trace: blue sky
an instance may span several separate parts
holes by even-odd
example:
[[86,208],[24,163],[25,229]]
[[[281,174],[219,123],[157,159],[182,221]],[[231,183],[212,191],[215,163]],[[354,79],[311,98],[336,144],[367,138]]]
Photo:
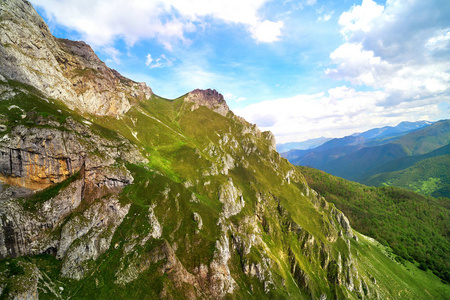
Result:
[[278,1],[256,0],[153,0],[31,0],[33,4],[44,18],[55,36],[86,41],[106,64],[133,80],[146,82],[156,94],[171,99],[178,97],[196,88],[214,88],[224,95],[231,109],[264,130],[272,130],[279,143],[304,140],[321,136],[337,137],[372,128],[396,124],[402,121],[433,120],[449,118],[450,84],[450,1],[397,0],[379,1],[365,0],[349,1],[291,0]]

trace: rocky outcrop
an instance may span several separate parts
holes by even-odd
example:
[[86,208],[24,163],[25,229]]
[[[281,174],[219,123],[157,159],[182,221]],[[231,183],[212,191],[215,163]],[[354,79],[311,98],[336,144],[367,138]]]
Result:
[[[125,140],[107,140],[96,135],[86,126],[67,118],[64,124],[57,124],[52,128],[48,128],[51,123],[42,121],[44,128],[28,127],[21,125],[12,128],[11,132],[3,136],[0,141],[0,183],[16,186],[32,190],[41,190],[66,179],[83,169],[83,174],[86,178],[86,187],[89,191],[103,186],[107,189],[120,189],[124,186],[131,183],[132,179],[126,169],[115,163],[118,158],[131,162],[144,161],[137,149]],[[60,129],[61,125],[64,130]]]
[[[62,276],[78,279],[82,278],[90,268],[84,262],[96,259],[109,248],[113,234],[129,210],[129,205],[120,204],[116,195],[127,185],[133,183],[133,178],[122,162],[126,161],[137,163],[146,161],[128,141],[119,137],[109,140],[98,136],[86,125],[76,122],[70,116],[61,124],[50,117],[46,118],[27,112],[24,116],[25,125],[30,120],[37,126],[17,125],[2,137],[0,141],[0,225],[0,258],[24,256],[45,253],[54,255],[63,261],[61,272]],[[42,197],[38,192],[46,188]],[[21,194],[27,198],[21,199]]]
[[137,83],[125,78],[115,71],[108,68],[95,54],[89,46],[82,42],[75,42],[53,38],[47,26],[28,1],[22,0],[5,0],[0,3],[0,63],[0,73],[7,79],[18,81],[33,86],[49,97],[62,100],[69,108],[79,110],[80,112],[101,115],[118,116],[128,111],[133,103],[145,99],[149,99],[152,94],[152,90],[143,83]]
[[226,219],[231,216],[235,215],[241,211],[245,204],[242,194],[233,184],[233,182],[230,177],[227,183],[223,184],[219,192],[219,201],[223,203],[222,212],[222,216]]
[[204,106],[222,115],[222,116],[226,116],[229,111],[230,111],[228,106],[223,96],[215,90],[208,89],[204,90],[196,89],[187,94],[183,101],[187,102],[191,102],[195,104],[191,108],[191,110],[195,110],[200,106]]
[[89,266],[85,263],[90,260],[96,260],[98,256],[108,250],[110,246],[111,240],[117,227],[122,223],[123,219],[127,214],[130,206],[129,204],[124,206],[120,205],[118,199],[113,196],[108,198],[102,198],[99,202],[94,204],[84,211],[81,215],[77,215],[67,221],[62,228],[59,247],[57,251],[57,257],[62,258],[63,260],[61,271],[61,276],[80,280],[89,270]]

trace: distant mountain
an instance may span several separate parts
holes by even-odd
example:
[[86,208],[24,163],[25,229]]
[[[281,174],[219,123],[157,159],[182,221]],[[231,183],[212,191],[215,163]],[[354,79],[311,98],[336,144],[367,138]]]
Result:
[[315,148],[305,150],[299,149],[292,149],[286,152],[279,151],[283,157],[287,158],[292,163],[298,165],[306,165],[321,169],[323,165],[326,165],[337,158],[342,157],[358,150],[364,147],[382,145],[393,141],[406,134],[429,126],[434,123],[427,121],[420,121],[416,122],[402,122],[395,126],[384,126],[386,127],[372,129],[361,133],[357,133],[341,138],[332,139]]
[[405,121],[400,123],[396,126],[387,126],[380,128],[375,128],[356,135],[363,138],[367,139],[380,138],[385,137],[389,137],[398,135],[399,133],[410,132],[428,126],[433,123],[428,121],[423,121],[411,122]]
[[315,148],[332,139],[331,138],[321,137],[319,137],[319,138],[311,139],[305,141],[299,142],[291,142],[287,143],[279,144],[276,145],[277,151],[280,153],[286,152],[293,149],[302,150],[306,150]]
[[322,169],[326,172],[351,180],[360,182],[365,178],[367,174],[380,165],[387,164],[400,158],[418,155],[422,155],[445,146],[449,144],[450,136],[450,120],[438,121],[432,125],[407,134],[390,143],[384,145],[369,147],[364,147],[356,151],[340,157],[328,162]]
[[[378,185],[401,181],[393,180],[387,181],[387,177],[367,179],[379,173],[394,172],[408,168],[421,161],[429,158],[447,154],[450,137],[450,120],[444,120],[427,125],[431,122],[424,122],[417,126],[410,123],[402,123],[396,126],[404,130],[413,129],[392,139],[393,130],[388,130],[369,133],[364,133],[339,139],[333,139],[314,149],[299,151],[293,150],[283,155],[294,164],[314,167],[334,175],[355,181]],[[427,163],[431,163],[430,167],[436,170],[432,178],[440,178],[444,180],[445,176],[437,173],[445,171],[441,168],[435,169],[436,161],[442,161],[442,159],[433,159],[419,165],[425,168]],[[416,186],[415,191],[426,191],[416,188],[420,182],[427,182],[431,179],[419,176],[403,175],[409,178],[417,178],[417,182],[411,182],[412,186]],[[362,136],[377,136],[369,141]],[[429,172],[419,172],[419,175],[429,174]],[[443,189],[439,194],[444,196]],[[386,135],[386,131],[391,131]],[[429,193],[434,193],[434,189]],[[406,187],[403,183],[401,186]]]

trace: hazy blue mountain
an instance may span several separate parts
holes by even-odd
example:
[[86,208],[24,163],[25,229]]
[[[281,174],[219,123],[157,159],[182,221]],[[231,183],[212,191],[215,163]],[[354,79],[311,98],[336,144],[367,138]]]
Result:
[[356,135],[368,139],[379,138],[386,137],[395,136],[401,133],[414,131],[433,124],[433,122],[426,121],[422,121],[412,122],[405,121],[400,123],[396,126],[387,126],[380,128],[375,128]]
[[299,165],[306,165],[313,166],[320,169],[322,164],[326,164],[335,159],[347,155],[364,147],[382,145],[392,142],[406,134],[429,126],[434,123],[428,121],[406,122],[400,122],[397,126],[387,126],[380,128],[376,128],[360,133],[355,133],[351,135],[340,138],[331,139],[318,146],[315,148],[306,149],[294,148],[288,151],[279,150],[282,156],[286,158],[292,163]]
[[[450,125],[449,119],[433,123],[429,122],[417,122],[413,123],[405,122],[401,123],[396,127],[402,130],[409,130],[394,138],[395,133],[393,129],[379,130],[346,137],[339,139],[333,139],[314,149],[298,151],[292,150],[282,155],[292,163],[304,166],[310,166],[347,179],[361,182],[383,184],[380,180],[368,182],[366,179],[379,173],[400,171],[429,158],[447,154],[450,137],[449,133]],[[377,136],[371,139],[365,139],[364,136]],[[429,160],[434,166],[438,160]],[[422,178],[421,181],[425,181],[429,178]],[[441,177],[435,174],[436,178]]]
[[306,150],[315,148],[332,139],[331,138],[321,137],[319,137],[319,138],[311,139],[304,141],[300,142],[296,142],[282,143],[276,145],[277,149],[278,152],[281,153],[286,152],[293,149],[302,150]]

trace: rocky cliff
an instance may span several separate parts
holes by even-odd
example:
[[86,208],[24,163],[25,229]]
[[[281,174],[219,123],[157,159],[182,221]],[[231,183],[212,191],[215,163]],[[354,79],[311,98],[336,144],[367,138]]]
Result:
[[70,109],[76,109],[83,113],[116,116],[126,112],[137,101],[148,99],[152,94],[152,90],[143,83],[137,83],[120,75],[114,70],[110,69],[102,62],[98,58],[91,48],[83,42],[77,42],[54,38],[51,34],[47,26],[28,1],[4,0],[0,4],[0,72],[5,78],[18,81],[35,87],[49,97],[63,100]]
[[447,287],[435,291],[424,287],[435,279],[411,265],[411,271],[393,260],[388,249],[353,230],[344,214],[310,188],[299,171],[275,151],[274,136],[232,114],[220,93],[210,90],[196,90],[174,101],[165,100],[152,94],[147,87],[128,80],[106,67],[85,43],[54,39],[28,1],[8,0],[1,3],[0,114],[0,296],[13,299],[65,298],[161,298],[216,299],[229,298],[306,299],[445,298]]
[[196,89],[188,93],[184,100],[185,101],[194,103],[190,110],[195,110],[200,106],[204,106],[222,115],[222,116],[226,116],[229,111],[230,111],[228,106],[222,95],[215,90],[209,89],[205,90]]

